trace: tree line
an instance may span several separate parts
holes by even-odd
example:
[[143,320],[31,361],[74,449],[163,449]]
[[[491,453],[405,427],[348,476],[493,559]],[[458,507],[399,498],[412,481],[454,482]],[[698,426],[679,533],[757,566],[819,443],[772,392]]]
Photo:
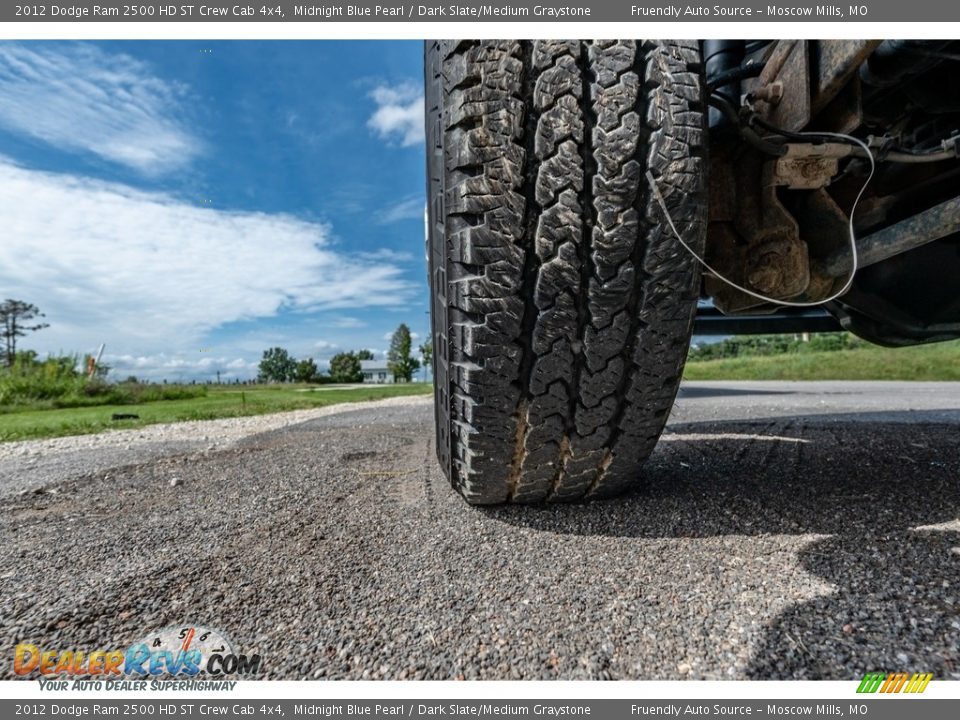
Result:
[[[258,366],[258,381],[282,383],[294,382],[307,383],[329,382],[354,383],[363,381],[362,361],[375,359],[374,353],[366,349],[338,353],[330,359],[329,375],[323,375],[313,358],[296,359],[284,347],[272,347],[265,351]],[[19,300],[7,299],[0,304],[0,335],[3,366],[12,370],[23,353],[18,352],[19,339],[30,333],[50,326],[39,320],[45,317],[35,305]],[[392,335],[386,365],[395,382],[411,382],[416,371],[422,367],[421,362],[413,353],[412,337],[409,327],[402,323]],[[418,348],[425,367],[432,363],[432,341],[428,340]],[[32,367],[37,364],[34,352],[31,356],[24,355],[21,365]],[[107,368],[103,366],[90,372],[102,378]],[[57,363],[67,362],[63,359],[57,359]]]
[[712,343],[695,344],[690,348],[688,359],[692,361],[714,360],[741,357],[766,356],[795,353],[840,351],[865,347],[870,344],[848,332],[830,332],[810,334],[774,334],[750,336],[734,336]]
[[[282,347],[274,347],[265,351],[258,367],[258,381],[282,383],[291,382],[312,383],[321,382],[354,383],[363,382],[362,361],[375,359],[374,353],[367,349],[337,353],[330,359],[328,376],[321,374],[313,358],[298,360]],[[416,371],[422,367],[420,359],[414,356],[411,333],[407,324],[400,324],[392,336],[387,356],[387,369],[393,376],[394,382],[411,382]],[[432,341],[428,340],[418,348],[423,361],[423,366],[429,366],[432,361]]]

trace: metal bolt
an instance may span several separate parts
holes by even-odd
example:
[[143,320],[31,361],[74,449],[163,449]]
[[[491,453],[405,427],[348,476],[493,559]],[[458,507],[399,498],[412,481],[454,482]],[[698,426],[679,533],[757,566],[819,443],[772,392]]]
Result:
[[764,86],[755,92],[755,97],[774,106],[779,104],[784,95],[784,88],[783,83],[779,81],[775,81]]

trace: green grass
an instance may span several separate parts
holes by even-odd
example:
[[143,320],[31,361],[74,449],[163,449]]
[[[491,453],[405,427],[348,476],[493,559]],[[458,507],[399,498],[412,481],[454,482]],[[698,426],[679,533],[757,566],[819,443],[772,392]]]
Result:
[[686,380],[896,380],[919,381],[960,381],[960,341],[903,348],[866,347],[839,351],[791,353],[767,356],[750,356],[713,360],[688,362],[684,374]]
[[[0,408],[0,441],[6,441],[94,433],[111,428],[132,428],[158,423],[246,416],[402,396],[429,394],[433,385],[422,383],[407,384],[371,386],[323,386],[312,388],[304,385],[208,386],[207,394],[197,397],[128,404],[101,405],[93,407],[42,409],[27,408],[23,409]],[[111,421],[112,413],[130,413],[139,415],[139,420]]]
[[[401,385],[365,386],[307,386],[301,385],[207,386],[206,394],[172,399],[146,400],[161,393],[138,395],[139,403],[56,408],[50,408],[39,402],[32,406],[0,406],[0,441],[94,433],[113,428],[131,428],[158,423],[254,415],[392,397],[429,394],[433,389],[430,384],[417,383]],[[799,352],[762,356],[744,356],[725,359],[687,362],[684,378],[688,380],[871,380],[960,381],[960,341],[897,349],[869,347],[823,352]],[[140,420],[112,421],[112,413],[135,413]]]

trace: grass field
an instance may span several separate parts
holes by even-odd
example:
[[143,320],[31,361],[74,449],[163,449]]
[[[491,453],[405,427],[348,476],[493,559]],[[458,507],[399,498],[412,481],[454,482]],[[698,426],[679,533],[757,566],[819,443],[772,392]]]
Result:
[[[433,385],[422,383],[360,386],[321,386],[312,388],[302,385],[210,386],[206,396],[175,400],[165,400],[129,405],[109,405],[56,409],[21,409],[4,411],[0,406],[0,441],[94,433],[110,428],[129,428],[158,423],[254,415],[401,396],[429,394]],[[139,420],[112,421],[111,416],[115,413],[138,414]]]
[[[433,389],[430,384],[415,383],[402,385],[364,386],[306,386],[302,385],[210,386],[204,396],[148,402],[50,409],[0,407],[0,441],[93,433],[112,428],[129,428],[158,423],[255,415],[400,396],[429,394]],[[685,380],[867,380],[960,381],[960,341],[897,349],[870,347],[824,352],[798,352],[764,356],[747,356],[715,360],[687,362],[684,376]],[[112,421],[113,413],[131,413],[139,415],[139,420]]]
[[903,348],[866,347],[848,350],[794,353],[766,356],[751,356],[702,361],[691,361],[686,366],[684,378],[688,380],[895,380],[918,381],[960,381],[960,341]]

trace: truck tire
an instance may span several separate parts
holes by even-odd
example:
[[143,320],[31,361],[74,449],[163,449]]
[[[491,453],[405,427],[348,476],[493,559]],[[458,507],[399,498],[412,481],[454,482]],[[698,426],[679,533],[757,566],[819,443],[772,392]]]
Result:
[[707,217],[704,104],[698,43],[691,41],[502,41],[428,41],[425,51],[428,208],[428,254],[431,285],[438,457],[450,482],[472,504],[529,503],[611,496],[639,482],[641,463],[651,454],[673,405],[688,347],[699,288],[699,266],[672,234],[645,176],[650,170],[678,229],[690,246],[703,249]]

